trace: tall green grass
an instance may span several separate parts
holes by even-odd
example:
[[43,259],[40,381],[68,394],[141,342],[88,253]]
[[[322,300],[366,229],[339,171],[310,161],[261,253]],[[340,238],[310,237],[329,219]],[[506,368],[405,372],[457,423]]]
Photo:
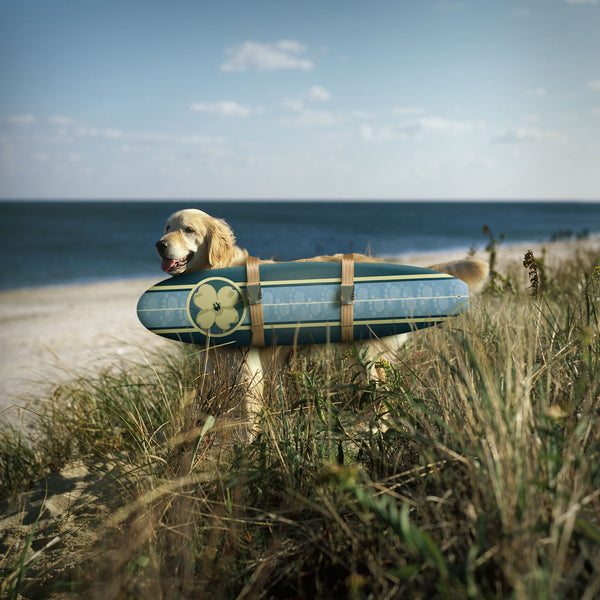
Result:
[[[237,383],[235,365],[222,363],[215,377],[203,372],[204,352],[150,358],[148,365],[76,380],[59,388],[40,414],[32,440],[15,430],[4,431],[0,442],[3,494],[13,494],[46,472],[76,459],[95,469],[110,469],[115,485],[103,500],[111,515],[85,524],[99,533],[99,542],[80,557],[85,569],[73,563],[65,570],[60,549],[44,559],[43,567],[58,590],[106,598],[589,598],[600,595],[600,323],[600,256],[580,253],[565,262],[546,266],[544,257],[530,257],[526,268],[518,264],[493,280],[487,292],[473,301],[471,309],[445,326],[415,334],[392,363],[380,360],[387,382],[368,385],[351,364],[371,367],[358,352],[315,359],[299,356],[284,368],[268,374],[267,397],[259,435],[250,443],[243,442],[243,388]],[[23,573],[21,555],[16,553],[1,564],[6,577],[19,570],[19,593],[45,597],[35,573]]]

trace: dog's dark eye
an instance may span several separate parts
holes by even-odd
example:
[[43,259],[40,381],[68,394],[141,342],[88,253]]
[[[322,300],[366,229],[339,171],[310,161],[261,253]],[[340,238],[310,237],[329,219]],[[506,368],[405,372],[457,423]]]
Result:
[[194,229],[192,227],[188,226],[187,226],[184,231],[187,233],[194,233]]

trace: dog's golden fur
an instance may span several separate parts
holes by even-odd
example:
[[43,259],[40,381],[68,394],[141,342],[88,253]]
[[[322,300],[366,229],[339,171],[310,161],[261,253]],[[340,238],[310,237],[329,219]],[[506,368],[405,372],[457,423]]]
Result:
[[[249,253],[236,245],[234,233],[226,222],[195,209],[185,209],[172,214],[167,221],[164,234],[156,245],[162,261],[162,268],[172,276],[188,272],[245,265]],[[254,348],[242,351],[242,378],[247,391],[247,410],[251,419],[260,413],[262,406],[264,369],[271,364],[279,364],[289,356],[293,349],[288,347]],[[465,281],[473,292],[479,289],[487,278],[488,268],[486,263],[472,258],[434,265],[432,269],[450,274]],[[375,340],[367,340],[355,343],[365,349],[369,358],[385,355],[387,360],[393,360],[394,354],[407,339],[408,334],[400,334]],[[341,262],[342,254],[329,256],[318,256],[301,261]],[[380,261],[372,257],[355,254],[355,260],[362,262]],[[221,348],[215,352],[232,352],[237,350]],[[370,376],[377,376],[382,374],[374,372]],[[261,261],[266,263],[274,261]]]

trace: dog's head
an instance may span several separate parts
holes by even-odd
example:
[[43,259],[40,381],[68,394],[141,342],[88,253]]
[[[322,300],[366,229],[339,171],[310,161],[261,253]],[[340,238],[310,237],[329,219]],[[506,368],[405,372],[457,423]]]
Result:
[[164,234],[156,244],[157,251],[162,260],[161,268],[171,275],[178,275],[183,273],[230,266],[234,255],[235,239],[233,232],[225,221],[213,217],[197,209],[185,209],[172,214],[167,221]]

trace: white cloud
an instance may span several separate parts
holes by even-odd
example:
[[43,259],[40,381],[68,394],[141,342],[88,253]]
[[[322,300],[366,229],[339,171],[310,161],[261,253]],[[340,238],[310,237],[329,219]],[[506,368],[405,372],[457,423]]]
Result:
[[181,144],[190,145],[226,145],[225,138],[194,135],[174,135],[159,133],[135,133],[126,135],[129,140],[139,142],[143,142],[161,144],[173,144],[177,145]]
[[175,135],[156,132],[125,132],[114,129],[98,129],[94,127],[81,127],[75,130],[75,135],[81,138],[88,138],[118,142],[125,144],[133,144],[145,146],[157,145],[164,146],[168,145],[177,146],[193,146],[201,148],[214,149],[222,149],[227,145],[227,141],[221,137],[213,137],[197,135]]
[[29,114],[20,114],[18,115],[14,115],[6,118],[5,121],[13,125],[28,125],[36,123],[36,116]]
[[597,4],[598,0],[563,0],[567,3],[572,4]]
[[399,134],[392,128],[388,126],[384,126],[376,130],[370,125],[364,124],[359,127],[358,133],[361,139],[365,141],[379,143],[395,139],[399,137]]
[[536,86],[538,87],[531,88],[527,90],[526,91],[526,95],[530,96],[534,96],[541,97],[546,95],[547,93],[546,89],[540,86]]
[[519,143],[536,142],[560,138],[556,132],[534,128],[516,127],[494,137],[492,141],[503,143]]
[[120,139],[124,137],[124,135],[122,131],[115,129],[100,129],[93,127],[81,127],[76,130],[76,135],[80,137],[88,137],[102,139],[107,139],[111,140]]
[[290,40],[281,40],[275,44],[279,49],[293,53],[298,53],[298,54],[302,53],[306,50],[305,46],[296,41]]
[[392,112],[395,114],[406,117],[411,116],[415,116],[420,115],[425,113],[425,111],[422,107],[412,106],[406,106],[394,108]]
[[61,126],[67,126],[73,124],[74,120],[71,118],[59,115],[55,115],[48,118],[48,122],[51,124]]
[[293,117],[284,119],[285,124],[297,126],[302,128],[306,128],[316,126],[325,126],[327,127],[339,124],[342,118],[334,113],[327,111],[318,111],[307,108],[301,103],[294,103],[294,101],[285,102],[284,106],[295,113]]
[[285,119],[284,123],[293,125],[305,128],[315,126],[331,126],[337,124],[342,120],[341,116],[328,111],[315,110],[307,106],[307,103],[314,102],[325,102],[330,100],[331,96],[330,92],[320,85],[314,85],[296,97],[285,100],[282,105],[287,110],[295,113],[295,117]]
[[306,102],[322,102],[331,100],[331,95],[328,90],[319,85],[315,85],[295,97],[289,98],[283,102],[283,107],[290,110],[301,111],[305,108]]
[[305,70],[311,70],[314,66],[311,61],[302,57],[306,52],[306,47],[295,41],[287,40],[282,40],[272,44],[268,44],[251,41],[247,41],[238,46],[226,50],[226,54],[231,57],[220,66],[221,71],[229,72],[258,71],[270,71],[296,69]]
[[438,133],[454,135],[458,135],[471,132],[474,128],[473,123],[462,121],[455,121],[437,117],[423,117],[407,123],[407,130],[413,130],[417,132],[430,133]]
[[[133,144],[145,146],[158,145],[188,146],[222,148],[227,145],[227,141],[224,137],[195,135],[181,135],[157,132],[145,132],[125,131],[114,128],[100,128],[77,121],[68,117],[56,116],[40,119],[26,115],[18,115],[10,118],[10,123],[25,124],[41,122],[55,124],[61,127],[60,136],[50,136],[41,134],[39,130],[35,130],[30,141],[52,144],[73,144],[76,140],[91,144],[95,141],[105,141],[123,144]],[[0,136],[0,143],[5,146],[12,142],[13,138]],[[40,152],[35,156],[39,160],[43,158],[44,153]],[[78,156],[73,153],[69,157]],[[70,162],[76,162],[70,158]],[[3,120],[8,122],[9,118]]]
[[360,110],[352,110],[349,112],[349,116],[353,118],[360,119],[373,119],[375,115],[372,113],[366,111]]
[[291,98],[284,101],[282,105],[285,109],[293,111],[300,111],[304,110],[305,106],[304,101],[300,98]]
[[331,94],[326,89],[319,85],[313,85],[305,94],[306,99],[313,101],[327,101],[331,99]]
[[600,91],[600,79],[595,79],[597,80],[592,80],[587,83],[587,88],[588,88],[595,91]]
[[419,117],[421,118],[409,119],[396,126],[384,126],[377,129],[367,124],[359,126],[359,135],[363,140],[371,142],[380,142],[395,139],[402,139],[415,138],[427,134],[451,135],[456,136],[471,133],[476,129],[476,124],[466,121],[459,121],[451,120],[440,117]]
[[192,111],[221,116],[229,116],[244,117],[252,115],[255,111],[234,101],[218,101],[220,102],[208,103],[195,103],[189,106]]
[[80,154],[71,152],[65,153],[59,150],[58,152],[53,153],[41,151],[32,152],[31,157],[34,161],[50,165],[61,168],[67,165],[72,165],[79,164],[84,162],[84,156]]

